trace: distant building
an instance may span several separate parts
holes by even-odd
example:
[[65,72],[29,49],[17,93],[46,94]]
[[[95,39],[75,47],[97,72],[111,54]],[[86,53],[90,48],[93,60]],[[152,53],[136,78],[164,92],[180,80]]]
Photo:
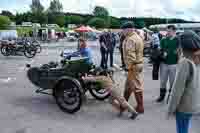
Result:
[[41,27],[40,23],[33,23],[32,26],[35,27]]
[[68,27],[69,29],[73,29],[77,27],[77,25],[75,24],[68,24]]
[[22,22],[22,26],[25,27],[32,27],[33,26],[32,22]]
[[48,28],[58,28],[60,27],[56,24],[48,24],[48,26],[47,24]]

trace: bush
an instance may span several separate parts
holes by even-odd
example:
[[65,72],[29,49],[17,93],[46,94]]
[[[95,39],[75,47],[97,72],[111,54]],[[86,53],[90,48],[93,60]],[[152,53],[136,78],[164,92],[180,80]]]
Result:
[[76,25],[82,24],[82,23],[84,19],[83,17],[76,15],[73,15],[69,16],[65,16],[65,24],[78,24]]
[[25,35],[30,35],[28,34],[32,31],[32,27],[17,27],[17,32],[19,37],[23,37]]
[[93,27],[100,28],[104,28],[108,25],[106,25],[106,21],[104,19],[100,18],[94,18],[90,20],[89,19],[88,25],[92,26]]
[[110,22],[109,26],[110,24],[110,28],[116,29],[120,28],[121,25],[119,20],[115,18],[113,18],[111,17],[109,24]]
[[8,28],[11,22],[9,18],[6,16],[4,16],[0,15],[0,28],[1,30],[6,29]]
[[63,15],[58,15],[60,16],[56,16],[56,21],[55,19],[56,23],[57,24],[61,27],[64,27],[65,23],[65,16]]

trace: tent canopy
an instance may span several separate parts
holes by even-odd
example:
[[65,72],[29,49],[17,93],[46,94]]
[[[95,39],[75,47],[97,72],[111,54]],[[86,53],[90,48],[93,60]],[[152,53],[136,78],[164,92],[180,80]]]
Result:
[[88,32],[92,31],[92,28],[91,28],[87,26],[82,26],[74,30],[77,32]]

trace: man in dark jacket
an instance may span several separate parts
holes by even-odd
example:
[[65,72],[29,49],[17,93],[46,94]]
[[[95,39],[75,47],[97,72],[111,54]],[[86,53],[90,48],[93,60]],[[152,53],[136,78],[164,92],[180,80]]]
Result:
[[100,46],[101,59],[101,63],[100,66],[105,69],[107,69],[107,65],[108,55],[108,50],[107,43],[108,43],[107,39],[108,41],[107,36],[108,36],[106,32],[105,32],[100,36],[99,40]]
[[122,33],[121,32],[120,39],[120,46],[119,47],[121,55],[121,60],[122,66],[120,67],[124,68],[125,66],[123,55],[123,42],[125,39],[125,35]]
[[108,34],[108,41],[107,39],[108,43],[108,56],[110,56],[110,67],[113,67],[113,60],[114,50],[116,45],[116,41],[115,34],[114,33],[110,31]]
[[101,60],[101,64],[100,66],[105,69],[107,69],[108,65],[107,66],[108,60],[108,56],[110,56],[110,67],[113,67],[113,58],[114,50],[116,43],[116,41],[114,33],[110,32],[105,32],[100,36],[99,43],[100,41],[100,46],[101,58],[102,56]]

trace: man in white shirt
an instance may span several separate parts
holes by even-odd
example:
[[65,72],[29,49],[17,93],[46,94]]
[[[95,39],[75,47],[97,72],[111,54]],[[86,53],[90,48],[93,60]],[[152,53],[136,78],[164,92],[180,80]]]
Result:
[[154,31],[152,35],[152,47],[153,49],[158,48],[160,47],[160,43],[159,34],[158,35],[157,31]]

